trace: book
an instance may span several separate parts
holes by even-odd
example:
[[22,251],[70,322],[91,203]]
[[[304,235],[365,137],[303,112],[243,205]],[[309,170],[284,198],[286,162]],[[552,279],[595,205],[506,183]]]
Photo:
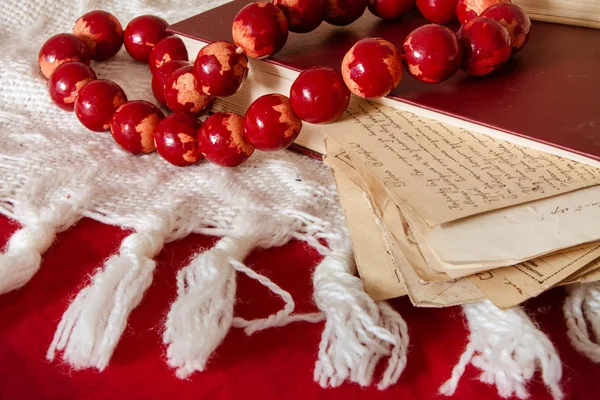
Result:
[[[487,77],[471,77],[460,71],[452,78],[439,84],[431,85],[419,82],[405,72],[398,87],[387,97],[374,100],[380,103],[477,132],[595,166],[600,166],[600,114],[596,98],[600,83],[600,58],[596,56],[600,50],[600,30],[534,21],[529,44],[499,72]],[[261,94],[277,92],[287,95],[293,81],[302,70],[315,66],[326,66],[339,70],[343,56],[357,40],[367,37],[383,37],[400,47],[408,32],[428,22],[416,11],[394,21],[383,21],[367,12],[358,20],[347,27],[336,27],[323,23],[316,31],[301,35],[291,33],[284,49],[271,58],[264,60],[250,60],[250,77],[253,83],[244,85],[239,94],[219,100],[218,106],[243,113],[248,105]],[[192,58],[203,45],[219,40],[232,41],[231,23],[238,10],[251,1],[237,0],[171,25],[168,30],[183,37]],[[322,154],[325,150],[319,131],[324,127],[306,123],[297,143]]]
[[531,19],[541,21],[588,27],[595,28],[600,28],[600,2],[596,0],[512,0],[513,3],[518,5],[526,11]]

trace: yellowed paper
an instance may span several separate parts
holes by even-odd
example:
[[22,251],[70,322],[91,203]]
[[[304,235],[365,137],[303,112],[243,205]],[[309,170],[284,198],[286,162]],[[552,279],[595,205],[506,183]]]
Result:
[[[398,215],[399,211],[393,202],[389,200],[387,193],[379,188],[378,193],[382,195],[378,202],[372,197],[372,209],[374,216],[378,221],[386,244],[390,252],[396,261],[397,266],[402,277],[412,303],[417,306],[424,307],[443,307],[469,303],[485,299],[482,293],[466,279],[453,280],[449,278],[443,281],[439,280],[440,276],[435,276],[429,271],[421,258],[418,262],[419,267],[413,266],[402,251],[398,243],[407,243],[407,239],[403,234],[404,230],[394,230],[398,233],[395,235],[390,232],[389,225],[395,221],[395,217],[389,218],[394,214]],[[416,270],[430,278],[435,277],[437,281],[429,282],[421,278]],[[380,212],[377,202],[385,208]],[[413,260],[415,260],[416,253],[412,252]],[[418,249],[413,243],[413,251]]]
[[[429,270],[416,245],[407,239],[407,229],[395,203],[390,200],[385,190],[376,178],[362,167],[352,168],[353,159],[338,146],[330,145],[330,153],[338,162],[340,169],[353,176],[353,180],[356,184],[359,175],[364,183],[363,189],[368,190],[375,209],[380,212],[375,216],[384,222],[385,227],[394,227],[399,226],[404,229],[388,229],[388,236],[392,237],[393,244],[387,243],[387,247],[397,260],[402,260],[396,262],[412,301],[417,305],[426,306],[439,306],[464,303],[484,298],[482,292],[498,305],[503,308],[511,307],[539,294],[551,287],[558,285],[567,277],[571,277],[571,281],[575,281],[574,276],[580,277],[579,281],[592,281],[600,279],[600,270],[596,276],[593,272],[599,265],[594,262],[600,255],[600,246],[577,249],[520,264],[516,266],[497,269],[472,276],[468,279],[470,285],[465,285],[462,279],[446,282],[426,282],[416,271],[430,278],[437,275]],[[474,284],[480,290],[473,289]],[[577,270],[582,273],[576,275]]]
[[[419,279],[428,282],[452,280],[476,273],[489,268],[484,265],[475,265],[468,268],[452,270],[452,277],[445,272],[443,264],[435,254],[426,246],[422,249],[417,245],[417,241],[411,228],[397,205],[391,200],[390,196],[386,194],[386,202],[384,206],[386,210],[385,222],[396,239],[401,251],[406,257]],[[328,152],[324,160],[327,164],[343,172],[356,184],[360,186],[367,185],[362,189],[378,194],[384,189],[375,176],[355,162],[349,154],[330,138],[325,138]],[[401,234],[395,231],[401,227],[405,231]],[[409,215],[413,214],[409,208],[404,209]]]
[[[407,294],[404,284],[393,259],[389,253],[381,235],[378,225],[372,215],[369,201],[362,189],[353,182],[351,178],[334,168],[334,175],[342,207],[345,215],[353,246],[354,254],[358,269],[366,291],[375,301],[384,300],[405,295]],[[345,172],[351,174],[352,170],[349,166]]]
[[581,269],[586,269],[600,257],[600,245],[580,249],[548,256],[518,264],[514,266],[496,269],[467,277],[475,285],[495,304],[501,308],[508,308],[518,304],[530,298],[534,297],[559,284]]
[[[466,279],[432,282],[428,282],[421,278],[415,271],[419,267],[422,274],[433,276],[431,271],[428,272],[427,267],[419,253],[416,244],[410,242],[402,229],[394,229],[395,234],[391,233],[387,227],[397,223],[399,214],[398,207],[390,200],[386,191],[381,186],[377,187],[375,180],[368,183],[364,182],[361,191],[372,187],[374,196],[370,198],[371,204],[368,210],[372,221],[378,221],[377,225],[384,240],[388,254],[392,256],[395,274],[402,280],[412,302],[417,306],[430,307],[441,307],[468,303],[485,299],[479,290]],[[334,166],[336,182],[343,173],[347,174],[346,181],[356,183],[356,170],[351,164],[351,159],[330,140],[326,140],[328,155],[325,161]],[[358,211],[358,202],[352,208],[351,215],[347,215],[347,219],[353,240],[360,241],[359,235],[370,233],[367,221],[354,225],[361,228],[354,234],[349,220],[367,212],[367,207],[362,211]],[[409,250],[410,257],[417,267],[413,267],[402,252],[399,242],[403,244],[403,248]],[[371,287],[371,281],[374,285],[376,280],[369,278],[369,286],[365,281],[365,287]],[[368,276],[372,273],[364,268],[362,274]],[[340,191],[340,196],[343,205],[345,194]],[[362,247],[369,245],[364,241],[358,244]],[[371,268],[378,269],[374,263],[370,263]],[[441,278],[436,276],[437,281]]]
[[595,168],[487,136],[478,134],[381,105],[377,105],[361,99],[353,98],[347,112],[338,122],[321,127],[323,131],[378,178],[393,195],[423,219],[429,226],[433,226],[489,211],[544,198],[590,186],[600,184],[600,170]]
[[589,283],[596,282],[600,281],[600,270],[598,267],[597,269],[575,279],[568,282],[567,284],[580,283]]
[[[443,307],[469,303],[484,300],[485,296],[471,283],[466,279],[452,279],[444,274],[434,274],[428,267],[419,253],[417,245],[409,242],[403,229],[393,229],[393,234],[390,228],[395,226],[398,222],[402,223],[400,211],[384,189],[375,185],[376,181],[372,181],[364,184],[375,190],[371,194],[372,209],[375,218],[382,222],[379,224],[386,244],[394,259],[402,277],[410,298],[414,305],[424,307]],[[372,178],[367,174],[362,177]]]
[[599,258],[565,280],[556,285],[559,286],[566,285],[576,283],[586,283],[598,281],[600,280],[600,258]]
[[427,282],[448,281],[454,279],[444,272],[434,272],[428,266],[420,252],[417,243],[409,241],[410,229],[407,221],[405,220],[396,204],[392,201],[385,189],[375,177],[361,168],[357,169],[364,183],[364,190],[368,191],[374,204],[375,204],[381,215],[383,221],[393,237],[400,251],[405,257],[419,279]]
[[600,238],[600,225],[595,221],[600,221],[600,186],[593,186],[550,198],[527,203],[438,226],[424,232],[428,243],[442,261],[448,264],[459,266],[476,262],[495,266],[511,264],[582,244],[597,242]]
[[600,268],[600,258],[599,258],[594,261],[590,263],[583,268],[571,275],[566,279],[562,282],[568,282],[575,281],[579,278],[585,275],[587,275],[595,271]]

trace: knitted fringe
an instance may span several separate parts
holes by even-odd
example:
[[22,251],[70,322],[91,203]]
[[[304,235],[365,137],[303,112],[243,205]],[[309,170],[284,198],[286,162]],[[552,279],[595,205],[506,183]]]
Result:
[[[349,244],[333,245],[314,273],[315,301],[321,312],[308,314],[293,314],[295,304],[289,293],[243,264],[243,260],[265,237],[264,233],[238,237],[224,237],[211,249],[195,257],[178,275],[178,296],[168,315],[163,340],[167,348],[167,363],[177,370],[177,376],[184,378],[196,371],[204,370],[210,357],[231,327],[243,328],[247,334],[297,321],[325,322],[313,378],[323,387],[336,387],[347,381],[367,386],[372,384],[376,366],[383,358],[389,360],[377,387],[383,390],[397,382],[406,364],[409,332],[403,318],[385,302],[374,303],[365,293],[360,279],[355,276],[355,266]],[[118,255],[112,256],[92,278],[92,282],[77,295],[63,316],[47,355],[52,360],[60,351],[64,360],[76,369],[93,367],[102,370],[107,366],[132,310],[138,305],[151,282],[156,263],[153,259],[161,249],[172,227],[159,224],[150,224],[125,238]],[[466,367],[470,363],[482,370],[479,380],[496,386],[501,397],[529,397],[526,386],[539,365],[544,382],[555,400],[564,397],[559,384],[562,373],[561,363],[552,344],[519,307],[503,311],[487,301],[462,306],[470,329],[469,343],[449,379],[440,389],[440,393],[452,396]],[[26,283],[40,267],[41,255],[51,244],[57,232],[70,226],[78,220],[90,193],[81,193],[43,207],[16,200],[10,213],[24,225],[10,239],[5,252],[0,258],[0,294],[16,289]],[[574,347],[596,362],[600,362],[600,283],[572,285],[564,306],[568,334]],[[256,280],[282,298],[285,304],[282,310],[264,318],[249,320],[233,316],[237,270]]]
[[468,363],[482,370],[479,381],[496,386],[499,395],[504,398],[515,396],[521,399],[530,397],[526,387],[539,365],[543,381],[554,399],[563,399],[563,393],[559,385],[562,374],[562,366],[556,350],[546,335],[539,330],[520,307],[505,310],[501,310],[488,300],[481,302],[462,306],[470,329],[469,342],[457,365],[453,369],[451,377],[439,390],[441,394],[449,396],[453,395]]
[[596,282],[576,285],[571,285],[566,288],[569,293],[564,303],[563,309],[567,327],[567,334],[574,348],[581,353],[596,363],[600,363],[600,283]]
[[342,250],[334,251],[324,259],[316,269],[313,280],[315,289],[315,300],[318,307],[325,315],[326,321],[319,348],[318,356],[313,379],[323,387],[336,387],[347,381],[353,382],[363,386],[371,385],[377,363],[384,357],[389,357],[388,364],[377,387],[382,390],[396,383],[406,364],[406,356],[408,344],[408,332],[405,320],[385,302],[376,303],[364,292],[362,281],[354,275],[355,266],[351,251],[347,244]]
[[[231,327],[243,328],[248,335],[268,328],[283,326],[293,322],[303,321],[308,322],[320,322],[324,316],[320,313],[298,314],[292,315],[295,305],[291,295],[266,277],[257,273],[242,263],[243,259],[250,253],[260,240],[260,235],[249,235],[235,238],[225,236],[211,249],[195,257],[189,265],[181,269],[177,278],[178,293],[176,301],[172,305],[167,317],[163,341],[167,348],[167,363],[176,370],[176,375],[180,378],[186,378],[196,371],[204,371],[211,356]],[[285,304],[283,309],[265,318],[249,320],[233,316],[236,287],[236,271],[247,275],[281,297]]]
[[[83,207],[88,201],[91,195],[91,189],[70,192],[65,188],[67,194],[64,199],[50,201],[48,204],[41,206],[33,203],[40,192],[46,191],[43,182],[36,182],[31,186],[28,194],[22,198],[10,201],[10,207],[4,206],[2,211],[19,222],[22,227],[13,234],[6,245],[4,253],[0,255],[0,295],[21,288],[36,274],[40,267],[43,253],[48,250],[56,238],[56,234],[72,226],[80,219]],[[57,186],[61,186],[61,182],[57,182]]]
[[75,369],[95,368],[101,371],[106,367],[125,328],[130,313],[140,302],[146,290],[151,284],[156,264],[153,258],[162,249],[166,232],[159,230],[148,229],[136,232],[124,239],[120,247],[119,254],[109,258],[102,269],[96,272],[88,286],[81,290],[69,306],[62,318],[47,353],[47,360],[53,360],[57,351],[63,351],[62,358]]
[[167,363],[175,369],[178,377],[185,378],[197,371],[203,371],[209,358],[224,338],[232,324],[236,284],[234,262],[240,262],[246,257],[255,245],[256,239],[251,236],[237,239],[227,237],[223,238],[210,250],[195,257],[190,264],[179,271],[177,278],[177,297],[168,314],[162,342],[167,346]]

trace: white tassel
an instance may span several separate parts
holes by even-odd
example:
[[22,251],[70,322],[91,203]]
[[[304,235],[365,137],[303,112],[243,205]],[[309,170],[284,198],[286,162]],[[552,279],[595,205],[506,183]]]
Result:
[[[596,363],[600,363],[600,283],[596,282],[571,285],[567,288],[569,292],[563,307],[567,328],[567,334],[573,346],[578,351]],[[588,323],[591,330],[588,329]]]
[[57,351],[63,351],[62,358],[75,369],[80,369],[93,367],[102,370],[106,367],[125,328],[129,314],[140,302],[146,290],[151,284],[156,264],[153,258],[162,248],[167,232],[159,230],[147,230],[134,233],[124,239],[120,247],[119,254],[110,257],[102,268],[93,276],[90,284],[79,292],[66,311],[58,327],[47,354],[49,360],[54,359]]
[[199,255],[187,266],[180,270],[177,277],[178,285],[178,295],[168,314],[163,337],[163,341],[167,348],[167,363],[175,369],[178,377],[185,378],[197,371],[203,371],[209,358],[225,336],[231,326],[233,317],[233,309],[236,287],[235,272],[231,261],[241,262],[256,244],[256,238],[252,236],[238,238],[224,237],[210,250]]
[[14,209],[14,216],[21,222],[22,228],[16,231],[8,241],[4,254],[0,254],[0,295],[22,287],[35,275],[41,266],[42,254],[47,251],[55,239],[57,233],[71,226],[80,219],[81,205],[87,200],[88,192],[61,201],[57,201],[39,209],[34,205],[26,201],[16,203]]
[[479,381],[496,386],[499,395],[504,398],[515,396],[521,399],[529,398],[529,394],[526,387],[539,365],[543,381],[555,400],[562,399],[564,395],[559,385],[562,374],[562,366],[556,350],[546,335],[539,330],[519,306],[503,311],[487,300],[482,302],[464,305],[463,309],[470,329],[469,343],[452,372],[451,378],[443,384],[439,391],[443,395],[452,396],[467,365],[471,363],[482,371]]
[[22,229],[17,230],[9,240],[4,254],[0,255],[0,294],[6,293],[24,286],[38,271],[41,264],[42,254],[50,247],[54,240],[56,235],[56,231],[53,225],[37,223],[24,226]]
[[315,300],[318,307],[325,314],[326,322],[319,349],[318,360],[315,367],[314,378],[322,387],[337,387],[347,380],[367,387],[372,382],[376,365],[383,358],[389,356],[388,365],[377,387],[382,390],[396,383],[405,367],[408,342],[408,333],[405,320],[385,302],[375,303],[364,291],[362,281],[354,275],[354,262],[351,251],[346,245],[343,250],[333,252],[325,257],[316,269],[313,280],[315,289]]
[[[261,236],[251,235],[236,238],[224,237],[211,249],[195,257],[188,266],[184,267],[178,274],[178,296],[167,316],[163,341],[167,348],[167,363],[176,370],[176,375],[181,378],[186,378],[196,371],[203,371],[210,357],[221,342],[231,327],[243,328],[248,335],[272,327],[280,327],[297,321],[318,322],[323,320],[323,313],[313,313],[292,315],[295,305],[291,295],[266,277],[255,272],[241,262],[259,241]],[[233,316],[236,287],[236,270],[257,281],[281,297],[285,304],[283,309],[265,318],[249,320]],[[273,241],[267,243],[267,247],[279,243],[280,239],[275,235]]]

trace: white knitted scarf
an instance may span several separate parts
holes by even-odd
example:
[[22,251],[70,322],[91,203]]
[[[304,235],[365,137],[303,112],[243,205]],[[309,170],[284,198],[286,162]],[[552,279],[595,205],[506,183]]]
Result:
[[[19,222],[21,227],[10,239],[0,259],[0,294],[15,290],[27,283],[40,267],[43,253],[51,246],[57,232],[65,230],[84,217],[134,230],[122,243],[118,253],[109,258],[84,285],[65,312],[48,351],[49,360],[59,356],[75,369],[90,368],[105,369],[132,312],[152,282],[155,260],[164,243],[195,233],[222,236],[213,248],[197,255],[178,272],[176,298],[164,323],[163,339],[168,363],[180,378],[205,369],[211,355],[231,328],[243,328],[247,334],[296,321],[326,321],[315,367],[315,380],[324,387],[337,386],[348,380],[364,386],[372,384],[376,364],[383,359],[389,360],[377,387],[384,389],[397,382],[407,361],[408,333],[404,319],[385,302],[374,303],[364,291],[356,272],[347,232],[331,173],[323,163],[288,151],[267,154],[258,152],[240,168],[226,169],[206,163],[187,168],[172,167],[154,154],[135,158],[119,149],[107,133],[92,133],[81,126],[74,115],[54,106],[46,91],[46,83],[37,66],[37,53],[42,43],[53,34],[70,31],[76,18],[91,9],[103,9],[115,14],[125,26],[135,15],[156,14],[172,23],[218,5],[224,0],[161,0],[99,1],[3,0],[0,9],[0,212]],[[471,333],[469,346],[441,392],[451,394],[468,362],[483,370],[481,380],[497,386],[501,395],[527,396],[526,385],[538,367],[555,398],[560,398],[561,364],[552,345],[521,310],[500,311],[489,302],[464,307]],[[292,239],[303,240],[325,256],[314,272],[314,299],[320,313],[294,314],[294,302],[289,293],[242,263],[252,249],[279,246]],[[279,312],[249,321],[233,316],[237,273],[245,273],[282,298],[286,305]],[[113,80],[124,88],[129,99],[153,100],[148,67],[135,62],[122,50],[114,59],[92,65],[99,77]],[[587,304],[586,315],[598,314],[600,306]],[[585,349],[599,347],[588,334]],[[587,290],[573,309],[585,302]]]

